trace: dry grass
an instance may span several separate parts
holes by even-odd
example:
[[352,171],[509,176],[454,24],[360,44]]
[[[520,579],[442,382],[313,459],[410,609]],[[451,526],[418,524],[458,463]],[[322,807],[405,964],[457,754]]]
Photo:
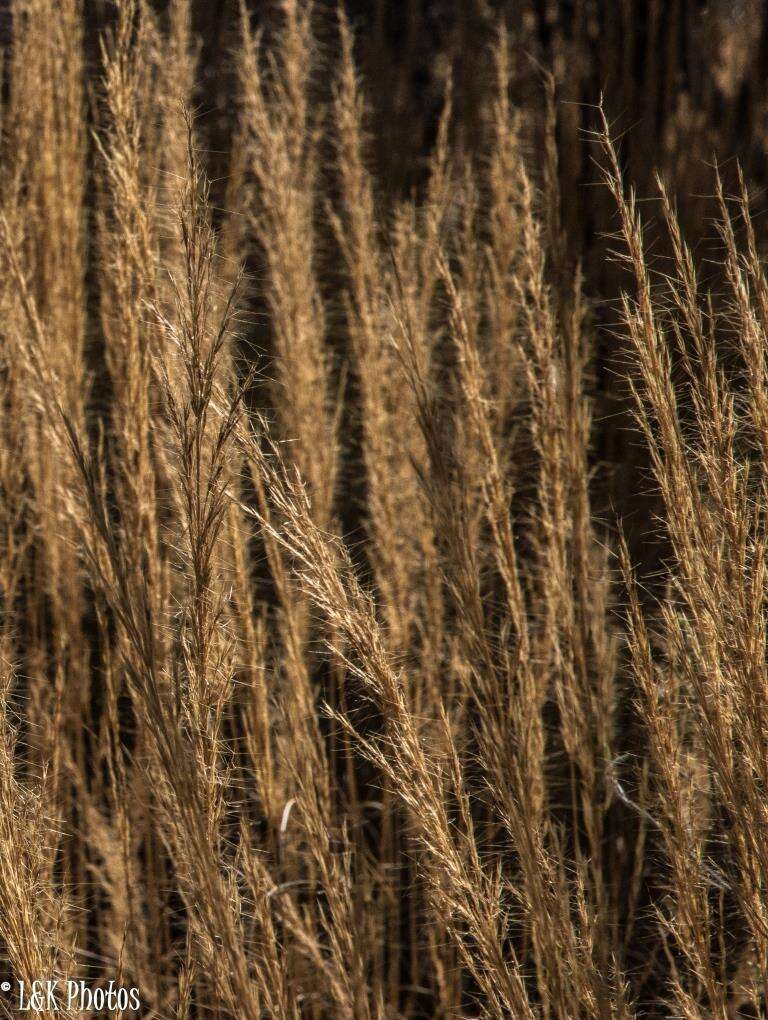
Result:
[[[244,3],[232,15],[233,67],[226,182],[212,180],[204,117],[198,119],[200,53],[188,0],[173,0],[160,14],[143,0],[118,0],[107,16],[94,64],[79,0],[12,0],[0,145],[0,941],[6,980],[76,979],[139,988],[142,1017],[325,1018],[730,1018],[768,1016],[768,519],[768,288],[750,178],[738,174],[734,199],[717,167],[709,171],[717,229],[715,268],[697,257],[677,216],[675,194],[699,174],[692,159],[653,196],[667,258],[657,259],[603,108],[590,108],[591,138],[576,139],[571,109],[558,104],[565,38],[555,31],[553,78],[540,74],[538,98],[517,101],[524,25],[498,26],[479,56],[490,68],[475,130],[466,135],[461,84],[445,79],[432,149],[412,197],[384,192],[374,170],[373,102],[358,69],[355,33],[345,13],[280,0],[264,35]],[[656,570],[637,570],[638,532],[610,514],[594,440],[612,426],[593,421],[594,376],[605,342],[616,343],[635,439],[645,452]],[[580,239],[567,178],[578,145],[590,144],[612,212],[618,320],[609,323],[592,299],[609,274],[588,269],[604,242]],[[736,60],[737,34],[752,47],[754,31],[738,19],[719,42],[718,88],[740,88],[752,50]]]

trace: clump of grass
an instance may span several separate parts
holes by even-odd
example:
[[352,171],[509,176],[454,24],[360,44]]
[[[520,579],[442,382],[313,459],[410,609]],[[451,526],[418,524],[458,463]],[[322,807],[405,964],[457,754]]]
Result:
[[[75,1],[14,0],[0,147],[0,660],[0,945],[10,977],[27,982],[65,977],[138,986],[145,1015],[319,1018],[765,1016],[768,1000],[765,619],[768,289],[748,178],[739,175],[735,200],[714,171],[719,263],[708,287],[667,185],[657,182],[669,261],[658,272],[636,197],[602,111],[594,110],[604,192],[618,227],[622,372],[656,507],[656,577],[637,571],[637,531],[606,523],[593,379],[605,342],[592,289],[607,279],[588,265],[601,246],[583,239],[564,178],[579,156],[554,75],[526,99],[515,54],[531,28],[524,17],[488,33],[477,122],[467,131],[467,82],[444,75],[430,151],[409,196],[386,191],[375,167],[377,99],[361,72],[355,29],[343,7],[331,19],[303,0],[282,0],[262,26],[244,2],[229,28],[235,68],[226,152],[208,152],[206,116],[189,113],[204,97],[194,4],[117,0],[102,30],[96,71],[85,12]],[[556,73],[565,43],[556,17],[550,42]],[[229,166],[227,181],[210,179],[211,164]]]

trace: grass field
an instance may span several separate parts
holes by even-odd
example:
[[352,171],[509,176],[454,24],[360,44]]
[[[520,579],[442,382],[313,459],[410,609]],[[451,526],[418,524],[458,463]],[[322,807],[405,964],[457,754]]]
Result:
[[763,260],[768,17],[761,4],[647,3],[640,23],[634,3],[471,4],[425,41],[426,6],[410,4],[410,30],[387,13],[295,0],[221,8],[220,50],[201,31],[204,4],[10,0],[5,21],[0,146],[0,960],[0,1010],[13,1017],[35,981],[60,981],[59,1015],[76,1016],[85,999],[67,1000],[67,981],[136,990],[141,1003],[92,1009],[105,1016],[384,1020],[446,1018],[750,1018],[768,1016],[768,283]]

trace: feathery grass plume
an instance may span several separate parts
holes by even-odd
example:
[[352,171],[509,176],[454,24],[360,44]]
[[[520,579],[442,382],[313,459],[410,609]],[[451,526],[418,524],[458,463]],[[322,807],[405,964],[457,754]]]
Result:
[[[249,26],[247,10],[242,6],[241,82],[243,106],[243,133],[248,170],[253,178],[250,224],[266,269],[266,295],[275,356],[271,402],[287,455],[310,485],[317,525],[327,528],[331,519],[335,489],[337,416],[330,404],[332,377],[323,306],[316,275],[315,237],[317,137],[311,79],[314,57],[311,5],[288,0],[280,6],[280,24],[273,51],[265,62]],[[281,710],[286,725],[278,743],[294,793],[299,830],[285,841],[288,879],[321,887],[328,904],[328,918],[317,912],[318,933],[325,931],[330,952],[328,966],[334,971],[328,988],[345,1016],[368,1016],[363,940],[355,938],[356,923],[348,868],[344,861],[347,838],[333,803],[331,766],[317,719],[314,657],[310,652],[308,607],[291,587],[281,548],[267,535],[266,552],[279,603],[279,627],[282,643]],[[304,835],[305,849],[297,854],[299,833]],[[259,500],[263,514],[269,512],[262,493]],[[340,855],[332,844],[341,843]]]
[[[524,357],[531,399],[531,430],[533,447],[539,459],[538,504],[532,538],[539,576],[533,584],[534,615],[544,622],[530,646],[534,661],[549,661],[560,715],[560,738],[576,773],[572,783],[576,864],[590,872],[586,881],[596,924],[602,929],[597,936],[598,969],[606,974],[619,949],[609,944],[612,921],[603,857],[605,819],[613,794],[606,777],[611,755],[615,706],[616,640],[610,624],[610,583],[607,560],[592,523],[588,486],[589,408],[583,395],[586,343],[578,274],[572,292],[557,297],[560,315],[556,313],[545,283],[545,266],[538,224],[531,214],[530,199],[523,201],[524,245],[522,277],[526,330]],[[587,847],[581,849],[578,833],[583,827]]]
[[332,510],[336,469],[336,417],[330,404],[331,378],[325,331],[325,318],[315,270],[315,227],[318,126],[311,98],[311,77],[314,64],[314,42],[312,34],[312,6],[302,0],[283,0],[280,5],[281,26],[266,63],[251,29],[246,5],[241,6],[242,44],[240,68],[245,144],[249,157],[247,166],[254,179],[251,225],[265,265],[270,323],[275,355],[275,389],[273,399],[281,437],[289,443],[290,455],[312,488],[314,511],[321,526],[328,524]]
[[157,101],[161,111],[160,124],[155,128],[157,152],[160,163],[156,168],[158,195],[158,226],[163,236],[170,242],[164,254],[164,264],[168,267],[173,266],[175,229],[174,216],[178,195],[185,185],[187,157],[187,134],[185,118],[178,115],[181,107],[194,108],[193,99],[201,41],[192,35],[192,7],[188,0],[173,0],[167,11],[167,28],[163,39],[158,41],[162,47],[162,55],[157,53]]
[[[753,966],[746,992],[753,1002],[766,993],[765,848],[757,835],[765,823],[762,790],[764,781],[765,639],[764,601],[765,547],[765,478],[761,461],[750,456],[750,447],[759,442],[760,362],[754,352],[760,329],[720,183],[721,225],[731,306],[719,311],[699,298],[690,255],[669,212],[676,259],[671,286],[680,317],[668,326],[654,297],[643,246],[642,229],[633,192],[625,193],[614,147],[605,121],[600,135],[607,158],[606,179],[617,202],[628,261],[636,282],[637,298],[623,297],[623,314],[637,368],[636,416],[651,453],[654,474],[664,501],[666,527],[671,545],[670,584],[675,597],[660,608],[664,637],[682,689],[688,692],[718,811],[724,813],[727,873],[723,880],[704,857],[697,883],[704,888],[727,888],[733,895],[750,938]],[[757,416],[744,410],[715,348],[716,338],[734,328],[740,332],[749,399],[755,398]],[[709,933],[698,928],[699,950],[685,939],[695,979],[703,984],[713,1009],[723,1008],[723,994],[701,959],[709,938],[725,953],[721,914]],[[680,833],[674,844],[678,907],[685,908],[680,881],[697,882],[684,874],[697,864],[696,845],[679,847]],[[676,346],[681,352],[687,393],[680,394],[672,373],[672,356]],[[696,1002],[696,986],[678,992],[691,1010]],[[692,410],[692,422],[685,417],[686,398]],[[682,834],[691,842],[695,831]]]
[[59,4],[30,0],[9,5],[14,45],[8,60],[9,79],[3,114],[3,234],[16,251],[16,269],[24,278],[26,296],[21,303],[16,280],[11,280],[4,329],[4,362],[8,367],[8,395],[15,404],[6,410],[18,420],[14,427],[19,443],[17,523],[29,539],[25,586],[17,593],[27,606],[7,606],[7,622],[17,630],[22,621],[26,639],[9,654],[16,660],[30,706],[22,745],[34,769],[50,768],[50,811],[63,819],[62,831],[50,840],[62,843],[61,869],[69,873],[75,910],[65,919],[81,942],[87,925],[86,859],[80,842],[70,837],[67,823],[77,815],[63,765],[71,754],[84,769],[86,739],[82,724],[89,714],[89,652],[82,625],[86,608],[74,545],[76,534],[70,512],[71,468],[57,456],[59,444],[51,438],[50,420],[34,396],[37,386],[28,387],[29,308],[35,307],[41,356],[55,385],[56,399],[78,422],[84,419],[88,385],[84,362],[86,241],[85,231],[86,139],[83,86],[82,6],[74,0]]
[[[518,855],[522,888],[519,892],[531,933],[539,983],[560,1014],[621,1012],[621,997],[606,979],[614,962],[600,938],[600,912],[605,910],[600,869],[591,870],[576,848],[579,882],[570,894],[562,841],[550,829],[544,761],[546,738],[543,711],[546,698],[555,694],[561,706],[562,739],[580,772],[584,821],[591,856],[600,852],[602,838],[600,810],[605,811],[606,792],[597,795],[607,750],[587,739],[603,721],[599,710],[610,706],[603,684],[611,678],[611,662],[596,662],[599,672],[593,677],[586,659],[592,651],[592,634],[573,619],[581,603],[571,594],[578,580],[602,596],[590,573],[574,579],[571,564],[578,565],[554,540],[570,538],[573,512],[563,499],[562,469],[568,455],[584,457],[583,447],[565,451],[558,445],[567,411],[551,408],[553,377],[558,365],[551,347],[555,324],[545,316],[531,324],[529,374],[534,406],[534,446],[541,457],[538,522],[532,525],[534,550],[541,559],[540,576],[521,580],[509,499],[485,398],[487,387],[472,328],[465,317],[463,299],[445,261],[443,275],[451,307],[451,332],[458,348],[460,375],[467,414],[481,448],[483,499],[503,589],[506,612],[498,639],[490,635],[482,600],[479,567],[467,560],[466,582],[456,590],[468,629],[467,640],[472,679],[471,696],[476,704],[480,760],[486,772],[487,781]],[[595,545],[589,532],[578,537],[586,545]],[[538,610],[537,586],[547,585]],[[541,291],[538,312],[546,311],[546,298]],[[561,515],[556,525],[548,520],[548,513]],[[512,649],[504,646],[504,638],[515,640]],[[589,639],[589,650],[579,643]],[[597,630],[596,637],[611,640]]]
[[[505,947],[505,909],[498,875],[484,872],[477,847],[460,765],[453,742],[447,717],[442,715],[434,732],[443,754],[429,754],[406,702],[403,679],[391,664],[371,600],[356,581],[347,550],[322,533],[314,522],[306,489],[281,461],[276,447],[272,447],[272,461],[255,444],[253,453],[268,485],[269,494],[280,517],[276,524],[262,521],[290,555],[306,595],[328,621],[340,644],[330,649],[365,686],[384,712],[387,732],[380,742],[364,737],[347,718],[337,717],[355,737],[363,753],[386,775],[411,813],[424,853],[423,864],[431,888],[433,910],[448,917],[448,927],[459,948],[465,965],[484,993],[491,1016],[533,1016],[518,963]],[[457,818],[449,815],[448,800],[451,794],[457,799]]]
[[715,930],[708,892],[711,881],[705,863],[707,829],[711,821],[706,770],[686,729],[686,713],[675,704],[680,686],[671,669],[664,675],[656,665],[646,624],[634,582],[626,545],[621,546],[621,555],[629,596],[629,643],[634,673],[641,691],[640,711],[648,730],[654,777],[657,787],[652,819],[661,832],[672,874],[673,905],[668,918],[660,918],[660,923],[665,922],[688,966],[693,983],[681,974],[676,978],[673,989],[675,1002],[685,1016],[698,1016],[703,990],[713,1017],[728,1017],[728,989],[717,966],[713,938]]
[[[392,252],[388,226],[378,222],[373,177],[368,167],[368,141],[365,124],[365,105],[354,64],[352,31],[341,8],[338,17],[341,56],[333,103],[336,165],[339,182],[338,210],[332,206],[330,214],[348,282],[344,297],[345,319],[351,346],[353,371],[360,383],[359,412],[366,491],[366,549],[385,622],[387,646],[393,653],[420,657],[423,665],[408,692],[412,712],[431,712],[430,700],[433,696],[434,642],[441,640],[437,626],[428,638],[422,620],[438,602],[435,540],[416,465],[423,461],[424,451],[416,423],[416,410],[412,389],[403,386],[402,369],[396,343],[398,293],[402,286],[396,266],[403,258]],[[381,881],[386,881],[386,869],[398,866],[403,838],[397,794],[386,782],[381,794],[383,831],[379,849]],[[401,942],[405,914],[399,898],[386,895],[381,900],[382,928],[378,938],[391,947]],[[390,996],[395,997],[401,972],[395,952],[389,967]],[[450,946],[447,955],[434,945],[435,967],[447,972],[453,968]],[[416,945],[419,904],[410,905],[410,927]],[[400,243],[416,246],[417,238],[402,234]],[[346,712],[346,690],[340,691],[339,709]],[[413,646],[416,639],[424,645],[419,651]],[[447,942],[436,930],[436,942]],[[413,960],[418,970],[422,961]]]
[[419,456],[411,438],[416,416],[407,390],[403,391],[399,363],[392,334],[397,327],[392,314],[393,287],[392,270],[376,215],[373,179],[366,165],[365,111],[353,60],[353,36],[342,10],[338,20],[342,51],[334,105],[341,211],[332,213],[335,232],[349,280],[346,314],[361,390],[361,420],[371,538],[370,549],[376,581],[388,619],[389,640],[396,646],[407,647],[411,623],[417,610],[418,575],[428,553],[424,533],[428,528],[411,459]]
[[[16,980],[23,980],[28,988],[42,973],[61,980],[69,974],[73,965],[72,947],[68,943],[64,915],[69,905],[51,882],[52,862],[56,852],[56,842],[52,842],[57,824],[46,808],[52,797],[49,773],[27,781],[18,778],[17,734],[11,721],[9,701],[15,680],[13,670],[4,659],[0,684],[0,862],[4,878],[0,886],[0,936],[4,955]],[[55,1015],[72,1016],[71,1010],[62,1008],[55,1013],[45,1008],[40,1014],[48,1018]]]
[[517,331],[520,312],[519,295],[515,286],[522,245],[522,224],[520,210],[522,198],[520,113],[511,107],[510,96],[512,70],[509,34],[502,27],[494,50],[496,79],[492,115],[493,136],[487,170],[489,199],[487,260],[488,269],[486,282],[489,324],[488,356],[494,369],[488,373],[494,387],[493,411],[495,419],[495,430],[501,436],[509,426],[509,418],[518,400],[521,377],[514,337]]
[[[285,771],[284,787],[293,792],[285,803],[279,823],[278,861],[287,886],[306,886],[311,891],[321,889],[327,905],[321,910],[285,899],[282,917],[293,938],[292,946],[298,953],[296,978],[300,985],[320,976],[342,1015],[356,1018],[370,1016],[365,959],[366,944],[356,936],[359,915],[353,897],[349,859],[352,851],[345,829],[339,824],[332,802],[333,780],[317,716],[306,650],[307,603],[292,585],[288,564],[272,527],[264,526],[265,550],[280,603],[279,628],[283,660],[278,666],[283,672],[279,707],[282,724],[276,747]],[[267,526],[273,512],[257,461],[256,471],[252,470],[257,491],[260,518]],[[312,965],[308,975],[302,979],[301,959]],[[290,838],[287,830],[295,809],[297,820]],[[250,450],[253,441],[245,435],[245,450]],[[321,949],[324,943],[330,948],[327,957]]]
[[[117,512],[103,523],[109,528],[119,527],[124,594],[146,610],[156,625],[170,614],[171,574],[162,547],[163,518],[178,521],[178,493],[172,469],[164,468],[155,433],[165,427],[153,410],[158,394],[153,379],[154,348],[162,337],[148,310],[158,299],[158,237],[157,140],[153,105],[156,95],[153,84],[160,45],[151,12],[138,0],[120,0],[111,32],[101,39],[103,71],[102,99],[97,138],[99,156],[97,224],[100,309],[105,366],[113,393],[108,396],[109,415],[102,454],[97,453],[93,495],[103,502],[112,491]],[[109,747],[111,773],[116,783],[112,800],[125,806],[117,814],[122,831],[113,835],[124,848],[124,897],[146,903],[135,915],[148,918],[144,932],[139,924],[131,925],[124,955],[128,969],[145,973],[150,961],[168,956],[167,924],[154,891],[163,885],[168,855],[151,822],[151,789],[126,752],[133,742],[144,743],[143,727],[130,712],[118,711],[119,700],[125,697],[126,675],[144,669],[134,658],[130,633],[112,625],[113,609],[108,598],[102,610],[111,707],[118,729]],[[158,658],[163,662],[169,653],[165,631],[157,626]],[[154,980],[145,994],[159,1006],[167,992]],[[137,859],[143,847],[146,865]],[[90,545],[99,538],[90,534]]]
[[232,1014],[256,1018],[266,1009],[278,1015],[291,1015],[291,998],[285,986],[267,894],[273,884],[255,855],[247,854],[251,870],[252,914],[258,930],[260,956],[252,959],[245,933],[242,897],[237,875],[242,873],[225,848],[226,831],[223,826],[228,761],[221,723],[232,684],[232,642],[222,617],[225,594],[216,568],[216,548],[228,504],[229,461],[240,408],[239,395],[222,403],[217,359],[230,336],[232,294],[222,315],[214,319],[213,282],[215,243],[208,221],[206,189],[197,164],[190,134],[188,179],[179,213],[185,277],[175,283],[177,299],[173,320],[154,304],[158,325],[178,348],[184,373],[178,388],[162,359],[162,348],[154,353],[163,384],[172,444],[168,460],[174,464],[181,492],[182,545],[178,553],[179,641],[169,648],[163,621],[170,617],[169,607],[155,605],[144,563],[135,564],[131,553],[132,537],[126,526],[115,536],[97,476],[74,428],[70,429],[73,452],[80,468],[90,506],[92,531],[87,552],[94,579],[125,635],[124,665],[146,740],[157,799],[153,809],[170,848],[201,968],[212,994],[222,997]]

